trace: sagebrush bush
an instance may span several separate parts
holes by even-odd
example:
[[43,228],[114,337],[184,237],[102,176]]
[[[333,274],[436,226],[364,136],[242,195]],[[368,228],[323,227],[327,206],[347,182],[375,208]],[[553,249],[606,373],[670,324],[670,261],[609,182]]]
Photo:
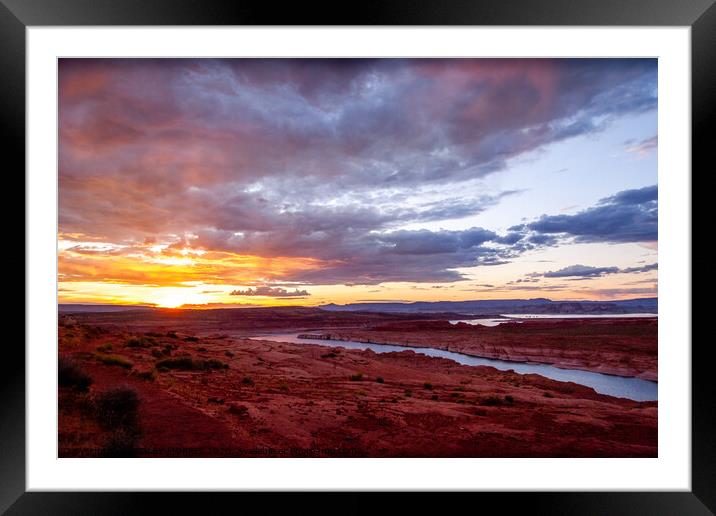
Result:
[[229,365],[217,359],[206,359],[208,360],[203,360],[204,368],[207,369],[228,369]]
[[125,346],[133,348],[147,348],[151,347],[157,343],[152,339],[144,337],[134,337],[136,338],[131,338],[126,341]]
[[138,414],[139,400],[136,390],[128,386],[120,386],[105,391],[96,395],[94,401],[96,419],[103,428],[135,430],[138,426],[139,420]]
[[352,381],[362,381],[363,379],[363,375],[362,373],[359,373],[349,376],[349,380]]
[[153,371],[147,370],[149,371],[142,371],[137,373],[137,375],[140,379],[148,381],[153,381],[155,380],[155,376]]
[[481,400],[480,404],[484,406],[498,406],[503,404],[503,400],[497,396],[491,395]]
[[139,438],[139,434],[138,430],[132,429],[118,429],[111,434],[102,447],[101,452],[101,456],[109,458],[134,457],[137,455],[137,446]]
[[106,365],[118,366],[127,369],[131,369],[133,366],[133,362],[126,358],[122,356],[118,355],[101,355],[97,357],[100,362]]
[[62,387],[70,387],[78,391],[85,392],[88,390],[93,381],[90,375],[83,370],[73,360],[63,357],[59,357],[58,362],[58,384]]
[[157,369],[170,369],[177,370],[198,371],[212,369],[225,369],[229,367],[228,364],[216,359],[196,360],[188,356],[183,357],[169,358],[158,361],[156,364]]

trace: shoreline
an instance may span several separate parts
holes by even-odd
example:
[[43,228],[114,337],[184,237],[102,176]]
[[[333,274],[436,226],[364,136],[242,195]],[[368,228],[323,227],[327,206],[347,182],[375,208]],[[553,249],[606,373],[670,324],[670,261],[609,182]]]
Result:
[[364,344],[389,345],[409,348],[413,347],[446,351],[471,357],[505,361],[520,364],[547,365],[566,370],[576,370],[589,372],[624,378],[633,378],[658,383],[658,379],[649,372],[642,373],[638,375],[630,374],[621,374],[618,372],[611,372],[616,370],[607,368],[601,370],[584,366],[580,364],[567,364],[563,362],[551,362],[527,358],[523,359],[507,358],[511,355],[487,354],[470,353],[461,350],[457,351],[448,347],[444,348],[418,345],[409,343],[390,341],[364,340],[327,333],[325,334],[305,336],[302,334],[297,335],[298,339],[307,338],[322,340],[340,342],[356,342]]

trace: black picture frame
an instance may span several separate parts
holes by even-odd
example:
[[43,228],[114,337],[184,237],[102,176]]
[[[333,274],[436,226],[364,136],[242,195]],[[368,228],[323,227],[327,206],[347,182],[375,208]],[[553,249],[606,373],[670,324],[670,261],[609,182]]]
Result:
[[[691,26],[692,45],[692,168],[701,167],[704,174],[712,169],[716,152],[711,135],[716,133],[716,0],[542,0],[502,1],[466,0],[437,2],[426,0],[363,1],[352,9],[338,1],[329,5],[296,3],[277,6],[270,2],[193,0],[0,0],[0,116],[5,155],[15,165],[4,170],[17,176],[25,166],[25,29],[32,26],[187,25],[460,25]],[[129,514],[156,511],[153,505],[158,502],[163,513],[217,512],[223,506],[228,511],[246,510],[253,503],[275,505],[275,497],[265,493],[121,493],[25,492],[25,353],[20,345],[6,342],[3,350],[5,363],[15,364],[14,370],[6,367],[0,378],[0,512],[11,514]],[[716,513],[716,414],[708,351],[710,342],[704,341],[692,345],[692,490],[688,492],[496,493],[471,494],[480,503],[499,504],[500,512],[520,512],[559,514],[644,514],[695,515]],[[332,495],[322,494],[319,500],[296,492],[285,500],[293,509],[310,507],[311,512],[364,512],[381,506],[373,494],[348,494],[349,499],[333,500]],[[431,507],[418,492],[409,499],[423,509]],[[461,503],[465,495],[449,499]],[[690,346],[688,341],[673,345]],[[235,506],[237,495],[243,499]]]

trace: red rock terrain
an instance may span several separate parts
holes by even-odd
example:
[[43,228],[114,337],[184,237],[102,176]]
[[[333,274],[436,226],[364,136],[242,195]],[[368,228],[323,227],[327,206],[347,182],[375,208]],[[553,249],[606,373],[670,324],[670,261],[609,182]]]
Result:
[[586,319],[559,319],[531,320],[520,323],[505,323],[492,327],[462,323],[454,325],[446,321],[416,321],[376,324],[368,328],[331,331],[331,339],[365,342],[430,347],[481,357],[513,361],[544,363],[564,368],[585,370],[602,373],[630,377],[637,377],[657,381],[657,320],[640,318],[626,319]]
[[[207,327],[205,320],[172,315],[173,320],[148,321],[135,314],[132,319],[104,315],[91,325],[93,314],[60,318],[60,357],[69,358],[94,379],[87,393],[61,387],[59,394],[59,456],[100,455],[117,432],[103,424],[96,407],[102,393],[116,386],[126,386],[138,395],[138,436],[131,454],[141,456],[190,456],[500,457],[657,457],[657,402],[637,402],[603,395],[581,385],[553,381],[537,375],[521,375],[488,367],[463,366],[448,360],[407,352],[383,354],[306,344],[294,344],[226,337]],[[557,322],[535,330],[532,322],[519,325],[525,342],[538,335],[546,342],[548,333],[567,338]],[[170,359],[203,366],[188,370],[163,367]],[[373,320],[370,332],[383,336],[395,331]],[[239,326],[249,329],[253,325],[247,318]],[[297,328],[318,327],[322,325],[298,324]],[[231,325],[222,325],[228,334]]]

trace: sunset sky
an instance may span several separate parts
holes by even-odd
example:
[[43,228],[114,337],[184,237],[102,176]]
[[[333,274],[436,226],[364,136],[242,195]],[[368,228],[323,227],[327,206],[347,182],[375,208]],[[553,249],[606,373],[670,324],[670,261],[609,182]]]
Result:
[[227,305],[313,305],[335,302],[494,299],[498,298],[615,299],[657,296],[657,63],[655,59],[427,59],[329,60],[307,59],[60,59],[59,64],[59,302],[218,306]]

